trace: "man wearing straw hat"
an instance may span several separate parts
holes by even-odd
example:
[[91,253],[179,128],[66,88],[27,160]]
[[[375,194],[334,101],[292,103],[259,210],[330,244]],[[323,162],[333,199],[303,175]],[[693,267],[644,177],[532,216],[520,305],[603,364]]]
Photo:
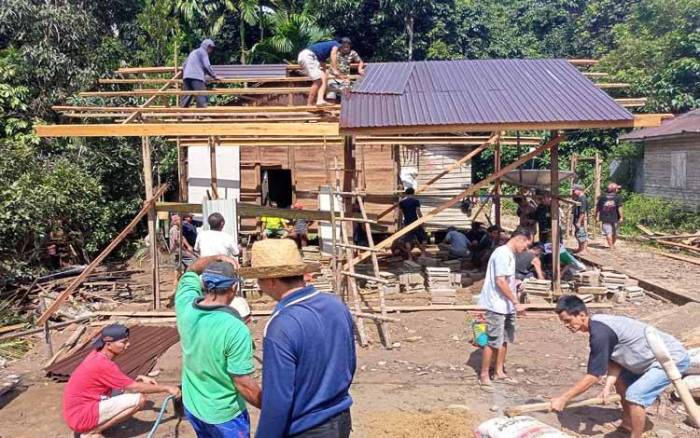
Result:
[[240,268],[241,277],[257,278],[260,290],[278,302],[264,330],[263,351],[263,391],[261,413],[256,436],[260,438],[283,437],[306,437],[345,438],[349,436],[351,428],[350,407],[352,403],[349,391],[356,367],[353,321],[350,312],[337,296],[320,292],[304,283],[304,274],[320,271],[319,263],[304,263],[293,240],[268,240],[254,243],[251,253],[251,268]]
[[246,402],[260,408],[260,388],[252,375],[255,370],[253,359],[253,342],[244,321],[250,313],[248,306],[237,297],[239,278],[235,271],[239,263],[231,256],[215,255],[200,258],[191,265],[188,271],[181,277],[175,297],[175,307],[183,357],[182,372],[182,388],[185,413],[198,437],[246,437],[250,435],[250,422]]

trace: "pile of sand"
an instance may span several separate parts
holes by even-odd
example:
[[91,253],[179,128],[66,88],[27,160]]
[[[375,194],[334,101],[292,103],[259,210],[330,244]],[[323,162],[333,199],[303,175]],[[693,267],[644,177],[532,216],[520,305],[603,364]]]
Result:
[[473,437],[473,432],[478,425],[477,419],[470,413],[461,411],[457,412],[424,413],[416,412],[385,411],[363,415],[362,419],[356,423],[361,427],[356,428],[359,436],[386,438],[427,438],[444,437],[461,438]]

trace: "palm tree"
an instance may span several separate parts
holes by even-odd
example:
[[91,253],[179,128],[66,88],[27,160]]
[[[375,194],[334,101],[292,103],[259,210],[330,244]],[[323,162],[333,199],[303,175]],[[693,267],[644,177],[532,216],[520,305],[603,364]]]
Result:
[[250,52],[269,62],[294,62],[298,53],[311,44],[331,37],[330,31],[321,27],[316,23],[315,18],[306,13],[289,13],[277,11],[266,16],[272,34],[254,45]]

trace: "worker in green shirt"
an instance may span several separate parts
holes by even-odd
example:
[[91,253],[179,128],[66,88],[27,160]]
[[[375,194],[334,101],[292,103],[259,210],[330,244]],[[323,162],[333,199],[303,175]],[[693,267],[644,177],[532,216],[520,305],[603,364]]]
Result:
[[249,330],[242,315],[231,306],[238,290],[239,278],[236,274],[238,263],[233,257],[218,255],[197,259],[180,279],[175,298],[175,307],[183,359],[182,370],[182,390],[186,416],[199,437],[227,436],[246,437],[250,436],[250,422],[246,402],[259,408],[261,403],[261,388],[252,375],[255,370],[253,359],[253,344]]

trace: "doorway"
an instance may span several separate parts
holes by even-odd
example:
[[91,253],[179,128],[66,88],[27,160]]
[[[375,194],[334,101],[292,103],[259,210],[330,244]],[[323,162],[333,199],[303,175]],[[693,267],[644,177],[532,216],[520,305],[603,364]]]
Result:
[[291,170],[287,169],[273,168],[261,168],[261,178],[262,184],[261,188],[262,202],[263,205],[270,205],[271,202],[275,202],[279,208],[289,208],[292,204],[292,189],[293,191]]

